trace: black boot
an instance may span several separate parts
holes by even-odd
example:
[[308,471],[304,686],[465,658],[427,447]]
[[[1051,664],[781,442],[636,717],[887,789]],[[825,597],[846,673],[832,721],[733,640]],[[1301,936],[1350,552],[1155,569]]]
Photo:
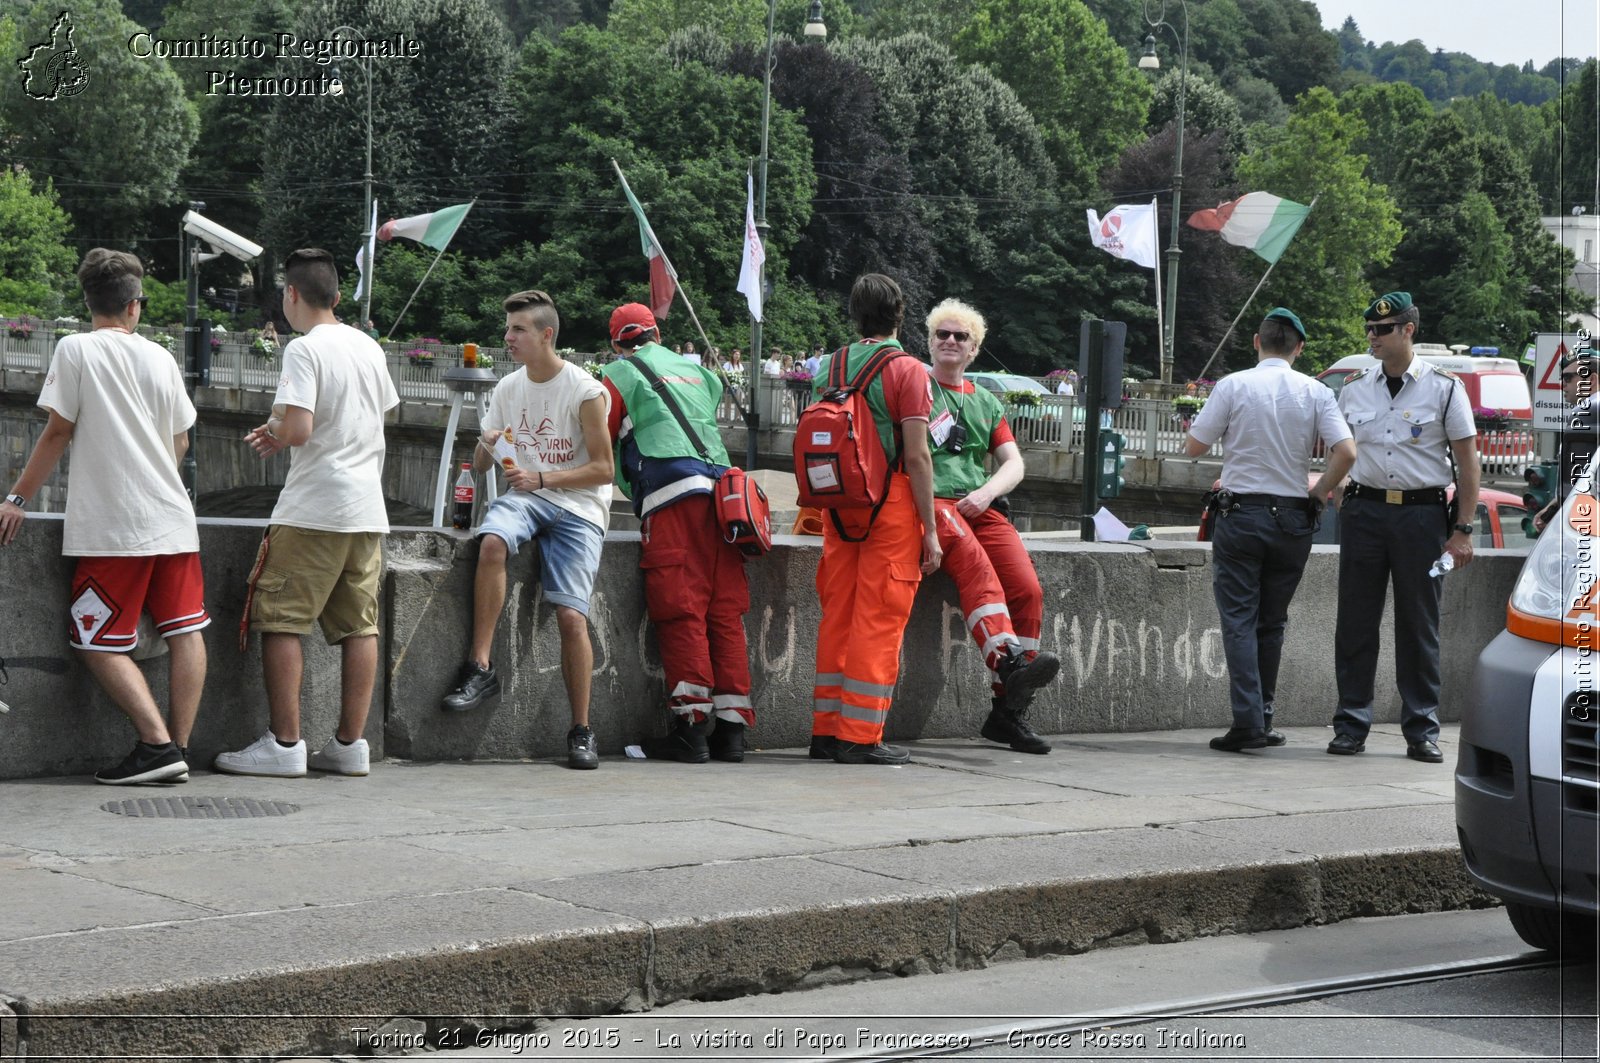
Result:
[[709,762],[710,756],[707,740],[702,728],[693,724],[689,717],[679,715],[667,735],[642,741],[641,746],[648,759],[674,760],[684,763],[697,764]]
[[718,719],[712,732],[706,741],[712,758],[722,761],[736,763],[742,762],[747,751],[746,732],[746,724],[736,723],[723,719]]
[[997,697],[991,700],[993,707],[980,732],[985,739],[1007,745],[1015,751],[1033,754],[1047,754],[1052,748],[1049,743],[1036,733],[1022,716],[1007,707],[1005,699]]
[[1057,656],[1048,652],[1039,652],[1031,659],[1025,659],[1021,653],[1012,653],[1001,661],[996,670],[997,677],[1005,690],[1006,706],[1020,718],[1030,705],[1036,691],[1054,679],[1059,670],[1060,662]]

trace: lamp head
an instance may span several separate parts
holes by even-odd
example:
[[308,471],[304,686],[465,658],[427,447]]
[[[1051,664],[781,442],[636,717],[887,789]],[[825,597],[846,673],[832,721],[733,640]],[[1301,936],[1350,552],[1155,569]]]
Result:
[[1160,70],[1160,61],[1156,51],[1156,41],[1153,33],[1146,36],[1143,52],[1138,63],[1138,68],[1142,70]]
[[810,38],[825,39],[827,35],[827,28],[823,18],[823,13],[821,0],[812,0],[804,30],[804,36]]

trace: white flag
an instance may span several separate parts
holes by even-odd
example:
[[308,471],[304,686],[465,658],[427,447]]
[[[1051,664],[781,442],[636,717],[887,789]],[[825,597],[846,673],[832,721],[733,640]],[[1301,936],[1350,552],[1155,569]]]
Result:
[[765,253],[755,221],[752,177],[747,171],[747,205],[742,262],[737,290],[746,296],[752,318],[757,321],[762,321],[762,298],[760,270],[765,260]]
[[357,252],[356,261],[359,276],[358,285],[353,297],[354,302],[360,302],[370,282],[369,275],[370,263],[374,262],[378,207],[376,196],[373,201],[367,232],[366,245]]
[[1102,220],[1092,208],[1086,211],[1090,236],[1093,244],[1115,257],[1127,260],[1145,268],[1155,268],[1157,263],[1157,218],[1154,204],[1140,205],[1119,205],[1112,208]]

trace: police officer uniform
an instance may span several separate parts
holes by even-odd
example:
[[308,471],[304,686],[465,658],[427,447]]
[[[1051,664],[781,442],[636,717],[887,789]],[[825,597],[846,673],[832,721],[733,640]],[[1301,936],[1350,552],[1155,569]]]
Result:
[[[1282,735],[1272,729],[1275,691],[1289,606],[1304,571],[1321,507],[1308,492],[1308,465],[1316,440],[1321,437],[1330,449],[1351,437],[1329,388],[1291,367],[1291,358],[1273,357],[1266,350],[1255,368],[1227,375],[1214,389],[1188,432],[1199,446],[1224,445],[1221,491],[1212,536],[1213,585],[1229,672],[1233,723],[1228,733],[1211,741],[1211,748],[1230,752],[1285,743]],[[1292,311],[1279,307],[1265,316],[1283,321],[1304,341],[1304,326]]]
[[[1370,728],[1381,623],[1388,586],[1393,582],[1396,680],[1402,703],[1401,724],[1411,758],[1434,762],[1442,759],[1436,746],[1439,729],[1440,654],[1439,627],[1442,581],[1429,575],[1453,530],[1446,508],[1446,490],[1455,476],[1449,441],[1476,437],[1470,401],[1460,381],[1413,354],[1397,385],[1390,382],[1381,363],[1355,374],[1340,391],[1339,406],[1355,438],[1358,452],[1342,507],[1335,673],[1340,701],[1332,722],[1336,735],[1327,752],[1346,755],[1362,752]],[[1364,315],[1369,322],[1401,314],[1413,305],[1409,293],[1393,292],[1374,301]],[[1472,533],[1471,524],[1456,524],[1453,529]]]

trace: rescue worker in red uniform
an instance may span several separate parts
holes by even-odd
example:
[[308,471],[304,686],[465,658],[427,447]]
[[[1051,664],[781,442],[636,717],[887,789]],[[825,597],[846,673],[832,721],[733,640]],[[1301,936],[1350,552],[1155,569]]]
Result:
[[[755,723],[743,618],[750,605],[743,553],[723,538],[714,510],[714,484],[730,463],[714,418],[723,390],[714,372],[660,345],[659,329],[650,309],[636,302],[617,307],[610,318],[611,345],[620,358],[604,367],[602,378],[611,400],[608,425],[617,464],[616,482],[641,518],[641,556],[647,611],[657,635],[674,726],[665,737],[641,743],[647,758],[705,764],[709,759],[742,762],[747,747],[746,730]],[[645,362],[673,397],[712,463],[704,460],[671,411],[634,363]]]
[[[932,449],[936,525],[943,554],[942,569],[955,581],[966,626],[994,675],[992,710],[980,730],[983,737],[1024,753],[1047,754],[1052,747],[1026,722],[1025,714],[1037,690],[1052,680],[1060,670],[1057,656],[1039,649],[1044,595],[1033,563],[1012,523],[992,505],[1022,481],[1025,466],[997,396],[965,379],[964,371],[978,353],[986,332],[984,319],[973,306],[948,298],[931,310],[926,320],[935,387],[929,430]],[[985,461],[992,453],[997,463],[991,476]]]
[[[909,751],[883,743],[884,726],[897,680],[902,639],[922,575],[938,570],[942,556],[933,516],[932,462],[926,429],[932,401],[927,369],[915,358],[904,356],[890,359],[865,392],[883,448],[895,465],[888,496],[874,521],[842,510],[837,512],[855,543],[842,536],[831,520],[824,522],[824,547],[816,579],[822,615],[817,644],[811,757],[840,763],[894,765],[909,762]],[[866,274],[856,279],[849,301],[849,313],[862,338],[844,350],[848,379],[883,345],[899,346],[897,334],[904,318],[905,300],[897,283],[883,274]],[[834,354],[824,358],[815,379],[825,383]]]

